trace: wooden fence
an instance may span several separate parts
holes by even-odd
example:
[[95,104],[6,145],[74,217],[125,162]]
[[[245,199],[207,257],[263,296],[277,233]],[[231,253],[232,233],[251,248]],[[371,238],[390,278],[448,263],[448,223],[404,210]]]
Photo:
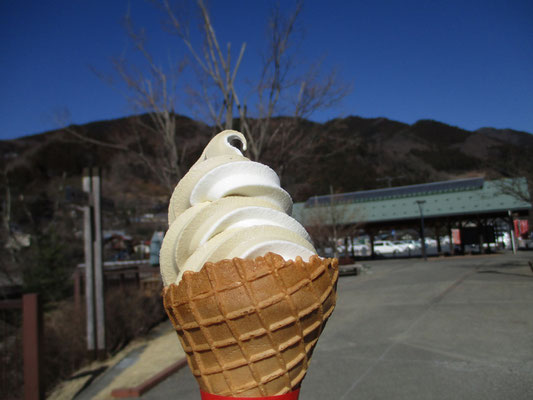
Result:
[[43,383],[41,378],[42,366],[42,334],[43,330],[41,305],[37,294],[26,294],[19,300],[0,300],[0,399],[20,399],[31,400],[44,399]]

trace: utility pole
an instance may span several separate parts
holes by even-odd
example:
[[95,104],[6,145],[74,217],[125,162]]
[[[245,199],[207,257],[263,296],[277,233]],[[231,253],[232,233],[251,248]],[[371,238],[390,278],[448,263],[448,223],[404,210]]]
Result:
[[514,230],[514,222],[511,210],[508,210],[509,220],[509,232],[511,243],[513,254],[516,254],[516,244]]
[[421,244],[422,256],[426,262],[427,260],[426,247],[425,243],[424,222],[423,208],[422,205],[427,201],[423,200],[416,200],[417,206],[418,204],[420,214],[421,222],[421,235],[420,233],[421,239]]
[[93,259],[94,263],[94,275],[95,297],[96,320],[97,334],[96,338],[97,350],[97,355],[98,359],[104,359],[106,352],[105,306],[104,291],[103,257],[102,250],[102,229],[101,206],[101,170],[98,168],[93,168],[92,179],[92,186],[94,217],[94,238],[93,247],[94,255]]
[[84,223],[85,276],[86,318],[87,348],[91,358],[104,358],[106,351],[106,344],[104,284],[102,253],[102,230],[101,207],[101,184],[100,169],[96,168],[91,169],[85,168],[82,180],[82,188],[85,193],[83,205]]
[[330,185],[330,207],[329,207],[331,222],[333,230],[333,242],[334,240],[333,247],[334,257],[338,259],[337,244],[337,222],[335,204],[333,198],[334,194],[333,187],[334,186]]
[[90,357],[94,357],[96,349],[94,295],[94,274],[93,251],[93,208],[91,205],[92,181],[90,168],[85,168],[83,172],[82,183],[82,188],[86,195],[86,199],[83,205],[84,239],[85,269],[85,288],[86,310],[86,325],[87,349]]

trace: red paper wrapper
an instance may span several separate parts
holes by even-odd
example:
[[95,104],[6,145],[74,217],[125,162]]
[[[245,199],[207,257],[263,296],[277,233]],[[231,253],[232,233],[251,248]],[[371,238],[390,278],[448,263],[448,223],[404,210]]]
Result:
[[201,391],[201,399],[204,400],[298,400],[299,396],[300,389],[299,388],[291,392],[281,395],[270,396],[260,397],[233,397],[223,396],[207,393]]

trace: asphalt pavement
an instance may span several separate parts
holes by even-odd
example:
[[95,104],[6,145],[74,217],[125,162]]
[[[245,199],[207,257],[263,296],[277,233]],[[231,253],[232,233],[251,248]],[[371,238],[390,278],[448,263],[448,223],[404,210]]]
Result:
[[[338,284],[338,304],[315,349],[310,368],[302,386],[300,400],[349,399],[394,399],[398,400],[457,399],[481,400],[502,399],[533,400],[533,274],[527,262],[533,259],[533,252],[523,252],[516,255],[509,254],[431,259],[426,262],[420,259],[384,260],[364,262],[366,274],[341,277]],[[183,368],[143,395],[143,399],[200,400],[197,385],[188,368]]]

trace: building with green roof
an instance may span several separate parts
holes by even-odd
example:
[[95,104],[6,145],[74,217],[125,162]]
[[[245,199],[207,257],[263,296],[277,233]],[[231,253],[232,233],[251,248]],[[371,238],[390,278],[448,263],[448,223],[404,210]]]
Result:
[[426,225],[438,232],[443,229],[449,235],[451,228],[461,228],[468,224],[479,226],[493,226],[498,218],[509,223],[509,218],[526,216],[531,208],[526,178],[519,178],[488,181],[482,178],[463,179],[373,190],[311,197],[305,202],[295,203],[292,215],[305,226],[327,225],[350,226],[359,226],[371,236],[381,230],[412,228],[417,229],[420,224],[422,210]]

